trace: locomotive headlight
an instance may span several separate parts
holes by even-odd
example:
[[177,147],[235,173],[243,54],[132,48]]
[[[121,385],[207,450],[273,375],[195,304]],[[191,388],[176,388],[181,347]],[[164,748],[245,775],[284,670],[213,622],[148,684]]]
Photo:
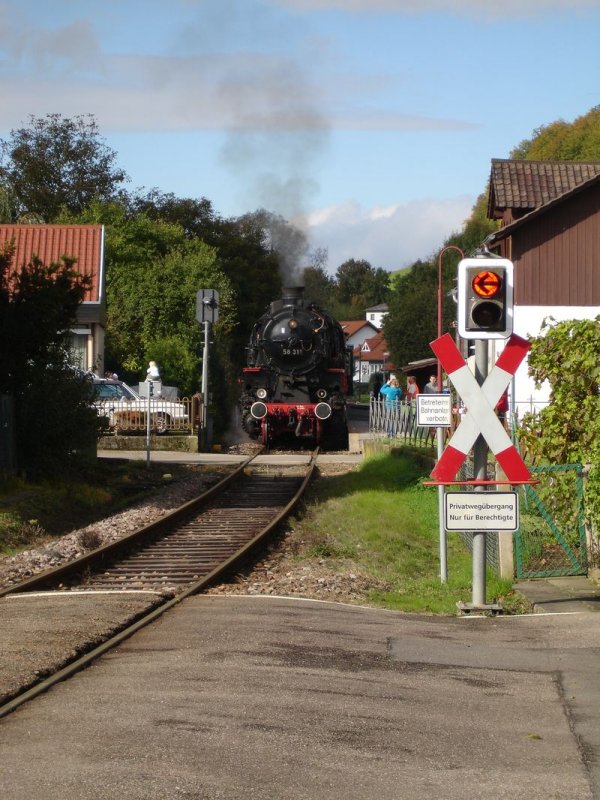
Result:
[[321,388],[317,390],[316,394],[319,399],[322,400],[327,396],[327,390]]
[[315,416],[320,420],[325,420],[331,416],[332,410],[330,405],[324,402],[321,402],[316,405],[315,410]]
[[268,411],[267,407],[264,403],[260,402],[256,402],[252,404],[250,411],[251,415],[256,419],[262,419],[267,415]]
[[260,388],[256,390],[256,395],[258,399],[263,400],[267,397],[267,390],[264,388]]
[[298,321],[295,319],[290,319],[288,323],[288,326],[290,330],[294,330],[298,328]]

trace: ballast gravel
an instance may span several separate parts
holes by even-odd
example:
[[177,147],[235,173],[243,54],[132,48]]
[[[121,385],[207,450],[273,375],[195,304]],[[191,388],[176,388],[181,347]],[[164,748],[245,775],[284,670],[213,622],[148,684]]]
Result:
[[175,481],[146,499],[137,502],[123,511],[73,531],[61,537],[56,537],[45,543],[0,560],[0,588],[6,588],[44,571],[73,560],[100,546],[109,544],[158,519],[209,488],[222,478],[224,474],[190,470],[190,474],[178,477]]

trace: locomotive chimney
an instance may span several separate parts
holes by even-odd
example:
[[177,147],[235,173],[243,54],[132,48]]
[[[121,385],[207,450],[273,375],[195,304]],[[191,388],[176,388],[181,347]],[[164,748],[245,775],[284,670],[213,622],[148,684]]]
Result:
[[301,301],[304,297],[304,286],[297,286],[295,287],[284,287],[282,290],[282,298],[285,304],[293,304],[297,301]]
[[283,309],[304,308],[304,287],[300,286],[298,287],[283,287],[282,292],[282,299],[272,302],[270,306],[271,315],[276,315]]

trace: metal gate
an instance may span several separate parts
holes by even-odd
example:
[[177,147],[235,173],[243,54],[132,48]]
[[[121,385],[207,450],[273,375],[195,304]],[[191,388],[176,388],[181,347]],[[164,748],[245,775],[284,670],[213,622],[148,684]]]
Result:
[[371,397],[369,409],[369,432],[377,436],[387,437],[396,440],[401,439],[403,444],[410,444],[425,447],[434,445],[436,429],[417,425],[417,410],[415,401],[397,401],[389,406],[382,397]]
[[551,577],[587,574],[587,553],[583,506],[583,470],[580,464],[531,467],[531,473],[541,482],[535,486],[526,485],[520,488],[520,526],[515,535],[515,558],[517,578]]

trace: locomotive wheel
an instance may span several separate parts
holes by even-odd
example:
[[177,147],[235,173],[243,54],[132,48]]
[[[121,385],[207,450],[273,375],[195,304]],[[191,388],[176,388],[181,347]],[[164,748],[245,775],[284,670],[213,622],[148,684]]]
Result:
[[340,450],[347,450],[349,445],[349,441],[347,425],[343,419],[337,419],[331,421],[329,426],[323,437],[323,448],[331,451]]
[[323,423],[320,419],[316,419],[316,434],[315,439],[317,446],[322,447],[325,439],[323,428],[324,428]]
[[268,450],[269,446],[269,427],[267,417],[264,417],[261,423],[262,443]]

